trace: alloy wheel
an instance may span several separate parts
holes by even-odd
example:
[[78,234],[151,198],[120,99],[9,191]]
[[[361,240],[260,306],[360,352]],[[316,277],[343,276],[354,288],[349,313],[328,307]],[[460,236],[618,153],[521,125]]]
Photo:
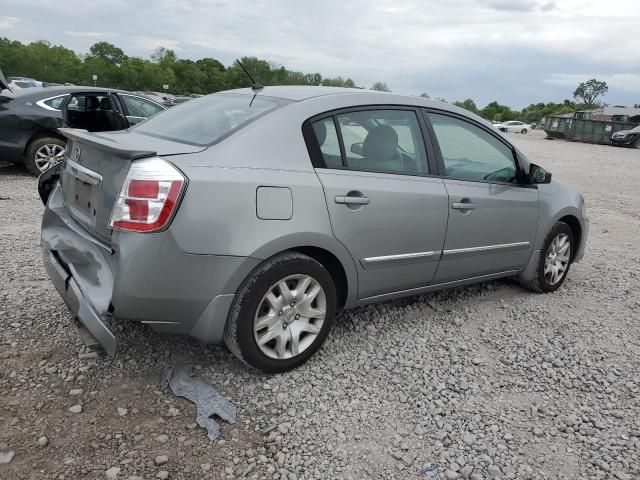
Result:
[[561,233],[554,238],[547,251],[544,268],[544,278],[549,285],[556,285],[561,281],[568,268],[571,252],[571,243],[568,234]]
[[254,339],[261,352],[271,358],[282,360],[292,358],[300,354],[312,345],[320,333],[325,320],[327,304],[325,292],[319,282],[309,275],[297,274],[285,277],[272,285],[259,303],[254,319]]
[[57,163],[62,162],[65,152],[65,147],[55,144],[45,144],[36,151],[34,162],[39,171],[43,172],[47,170]]

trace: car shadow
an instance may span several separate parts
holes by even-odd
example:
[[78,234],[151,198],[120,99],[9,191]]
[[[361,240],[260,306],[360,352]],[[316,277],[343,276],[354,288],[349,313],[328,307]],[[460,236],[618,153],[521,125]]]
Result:
[[0,162],[0,176],[8,175],[25,177],[29,177],[33,176],[25,169],[24,165],[19,165],[10,163]]

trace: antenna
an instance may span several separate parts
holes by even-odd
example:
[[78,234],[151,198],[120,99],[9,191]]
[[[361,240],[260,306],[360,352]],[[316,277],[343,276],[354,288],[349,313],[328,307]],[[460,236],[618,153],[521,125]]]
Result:
[[255,81],[251,75],[241,62],[237,59],[236,58],[236,62],[242,69],[249,78],[251,82],[251,86],[252,90],[257,91],[258,91],[264,88],[265,87],[261,84]]

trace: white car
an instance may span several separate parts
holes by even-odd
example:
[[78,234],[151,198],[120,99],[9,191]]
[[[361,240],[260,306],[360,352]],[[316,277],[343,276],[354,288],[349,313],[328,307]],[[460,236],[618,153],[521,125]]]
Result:
[[494,124],[494,127],[503,132],[516,132],[525,134],[534,128],[530,125],[519,121],[508,121],[506,122]]

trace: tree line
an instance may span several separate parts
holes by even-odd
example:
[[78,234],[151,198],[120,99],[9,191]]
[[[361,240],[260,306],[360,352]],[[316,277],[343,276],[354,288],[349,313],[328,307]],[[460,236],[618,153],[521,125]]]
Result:
[[[132,91],[163,91],[163,85],[169,85],[169,92],[175,94],[205,94],[235,88],[248,87],[249,83],[247,76],[236,63],[227,67],[214,58],[204,58],[197,60],[179,59],[173,50],[159,47],[149,59],[128,56],[118,47],[107,42],[98,42],[91,46],[88,54],[80,55],[70,49],[44,41],[39,41],[27,44],[0,37],[0,68],[6,76],[24,76],[51,83],[70,83],[78,85],[93,85],[93,74],[98,76],[97,85]],[[353,79],[338,77],[332,78],[324,77],[319,73],[306,73],[288,70],[283,66],[253,57],[244,57],[240,60],[256,80],[265,85],[318,85],[348,87],[356,87]]]
[[[0,68],[6,76],[25,76],[51,83],[69,83],[79,85],[93,85],[93,75],[98,75],[97,85],[132,91],[162,91],[164,85],[169,85],[169,92],[176,94],[206,94],[228,89],[246,87],[251,83],[237,62],[227,67],[214,58],[204,58],[197,60],[179,59],[173,50],[162,47],[157,48],[150,59],[127,56],[122,49],[108,42],[98,42],[91,46],[88,54],[79,54],[60,45],[52,45],[46,41],[38,41],[27,44],[0,37]],[[593,79],[579,85],[573,93],[574,101],[567,99],[560,103],[553,102],[532,104],[519,111],[494,101],[480,109],[471,98],[452,103],[493,121],[521,120],[527,122],[538,122],[542,117],[571,112],[583,108],[594,108],[608,89],[606,83]],[[359,88],[351,78],[335,77],[324,77],[319,73],[306,73],[289,70],[281,65],[254,57],[244,57],[240,60],[256,81],[264,85],[316,85]],[[381,91],[392,91],[385,82],[376,82],[369,88]],[[419,96],[429,98],[429,94],[423,93]],[[436,100],[447,101],[436,96]]]

